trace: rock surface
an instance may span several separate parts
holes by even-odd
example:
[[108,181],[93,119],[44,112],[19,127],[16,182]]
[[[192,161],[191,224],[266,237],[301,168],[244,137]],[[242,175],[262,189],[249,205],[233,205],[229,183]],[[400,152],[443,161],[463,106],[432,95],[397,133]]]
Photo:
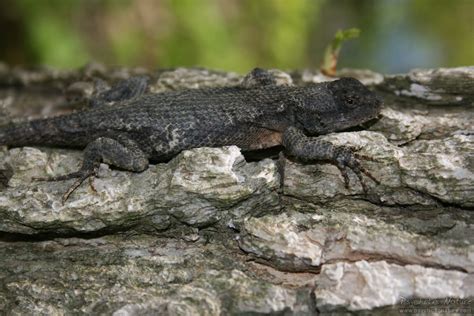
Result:
[[459,298],[467,303],[472,303],[470,297],[474,297],[474,275],[455,271],[440,270],[413,265],[402,266],[381,261],[370,263],[366,261],[358,261],[354,263],[340,262],[323,266],[315,294],[320,310],[324,310],[328,304],[331,309],[333,304],[348,306],[348,310],[362,310],[387,305],[399,303],[405,299],[415,297],[422,299],[437,299],[449,297]]
[[34,148],[15,148],[8,151],[3,160],[15,173],[9,182],[9,187],[3,191],[0,200],[0,213],[4,216],[0,226],[0,231],[8,233],[34,234],[57,233],[67,234],[96,232],[105,229],[115,231],[135,227],[139,230],[162,230],[179,224],[194,227],[210,226],[219,222],[226,223],[233,220],[237,221],[250,215],[279,211],[279,197],[277,193],[279,181],[275,163],[269,159],[251,163],[246,163],[238,148],[234,146],[221,148],[201,148],[183,152],[167,164],[153,165],[143,173],[131,173],[113,170],[104,164],[99,172],[99,178],[93,179],[90,185],[82,185],[65,205],[61,201],[61,194],[68,183],[31,181],[32,177],[42,177],[71,172],[80,166],[80,152],[44,151]]
[[[32,178],[60,174],[77,169],[81,158],[81,151],[41,148],[0,148],[0,167],[8,176],[0,180],[0,310],[15,314],[71,314],[141,315],[148,314],[186,315],[259,314],[309,315],[353,311],[376,313],[441,312],[473,313],[474,309],[474,110],[474,67],[415,71],[406,74],[385,76],[367,71],[344,70],[340,74],[358,77],[384,97],[385,105],[379,120],[364,130],[323,136],[328,141],[353,147],[360,154],[362,164],[381,182],[380,186],[366,178],[369,193],[365,194],[356,176],[351,175],[351,189],[346,189],[338,169],[328,164],[301,164],[285,159],[278,161],[267,158],[248,163],[237,147],[202,148],[185,151],[166,164],[158,164],[139,174],[109,169],[105,164],[101,166],[99,177],[79,188],[63,206],[61,196],[69,182],[34,182]],[[154,72],[141,69],[110,69],[92,64],[79,71],[35,70],[0,68],[0,98],[4,121],[70,111],[75,107],[70,98],[87,98],[97,87],[97,77],[105,84],[131,75],[146,74],[152,79],[152,91],[238,84],[242,76],[202,69],[182,69]],[[289,75],[275,71],[283,83],[305,84],[331,79],[309,71]],[[278,171],[281,162],[284,166],[283,179]]]

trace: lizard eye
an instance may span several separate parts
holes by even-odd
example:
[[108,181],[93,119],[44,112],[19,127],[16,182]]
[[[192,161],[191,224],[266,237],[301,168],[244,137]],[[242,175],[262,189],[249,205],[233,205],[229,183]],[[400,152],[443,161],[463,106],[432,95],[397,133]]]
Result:
[[345,96],[344,100],[347,105],[351,106],[355,105],[357,100],[358,100],[358,96],[356,95],[348,95],[350,96]]

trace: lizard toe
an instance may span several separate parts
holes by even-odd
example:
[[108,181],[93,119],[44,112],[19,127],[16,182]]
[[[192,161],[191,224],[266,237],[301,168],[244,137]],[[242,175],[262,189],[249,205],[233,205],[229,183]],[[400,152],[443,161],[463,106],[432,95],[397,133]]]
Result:
[[[74,182],[62,196],[62,200],[63,204],[66,202],[69,197],[85,180],[89,178],[90,179],[94,176],[96,175],[96,170],[82,170],[75,173],[74,172],[75,177],[71,177],[68,179],[74,178],[78,178]],[[93,189],[93,191],[96,191],[94,186],[93,185],[91,181],[90,184]],[[68,176],[73,175],[71,174],[69,175],[65,175]]]
[[346,167],[344,164],[337,163],[336,165],[340,172],[343,177],[345,188],[348,189],[350,188],[350,181],[347,168]]
[[[56,181],[63,181],[73,179],[77,179],[74,182],[62,196],[62,200],[63,204],[64,204],[72,193],[87,179],[92,177],[96,175],[96,170],[95,169],[91,170],[82,170],[64,175],[57,176],[51,177],[33,177],[32,179],[35,181],[45,181],[49,182]],[[94,192],[95,190],[91,181],[91,185]]]
[[364,193],[369,191],[367,184],[365,182],[363,175],[365,175],[378,184],[380,183],[365,167],[363,167],[359,161],[359,155],[353,153],[351,149],[342,147],[337,149],[336,156],[336,164],[344,177],[345,182],[347,187],[348,181],[347,170],[345,169],[350,169],[358,178],[362,186]]
[[79,171],[77,172],[75,172],[64,175],[49,177],[33,177],[32,180],[37,181],[52,182],[57,181],[61,181],[78,178],[81,176],[81,172]]

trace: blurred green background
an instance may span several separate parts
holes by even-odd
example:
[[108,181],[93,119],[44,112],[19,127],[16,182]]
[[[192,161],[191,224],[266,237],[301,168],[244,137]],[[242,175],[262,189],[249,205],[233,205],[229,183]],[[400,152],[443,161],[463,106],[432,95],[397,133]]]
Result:
[[362,32],[359,38],[346,43],[341,52],[339,67],[369,68],[382,72],[402,72],[414,67],[456,66],[474,64],[474,0],[205,0],[2,0],[0,14],[1,39],[0,44],[0,61],[13,65],[35,65],[42,64],[64,68],[79,67],[93,60],[109,65],[143,66],[153,68],[163,68],[181,66],[201,66],[244,73],[255,66],[286,69],[319,67],[325,48],[338,29],[358,27]]

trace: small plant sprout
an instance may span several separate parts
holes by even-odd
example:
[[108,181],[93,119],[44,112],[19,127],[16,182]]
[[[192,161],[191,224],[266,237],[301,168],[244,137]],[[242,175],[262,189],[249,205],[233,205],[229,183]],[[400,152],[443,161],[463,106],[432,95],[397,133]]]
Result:
[[335,35],[333,40],[331,42],[326,48],[323,61],[320,69],[323,74],[329,76],[336,76],[336,69],[340,51],[344,41],[358,37],[360,33],[360,29],[354,28],[345,30],[338,30]]

